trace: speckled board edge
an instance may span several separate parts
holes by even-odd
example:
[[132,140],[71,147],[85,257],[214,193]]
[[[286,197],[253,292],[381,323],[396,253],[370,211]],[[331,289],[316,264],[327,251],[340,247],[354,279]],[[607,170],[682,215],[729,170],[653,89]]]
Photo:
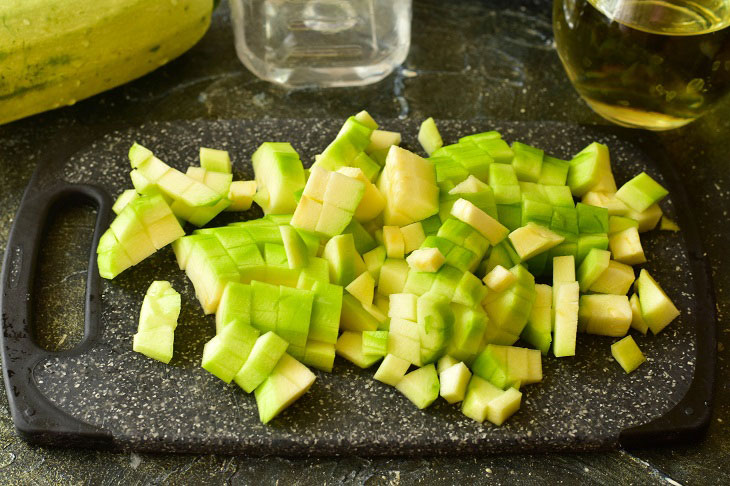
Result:
[[[501,428],[473,422],[442,401],[425,411],[418,411],[395,390],[371,379],[372,371],[362,371],[337,358],[335,374],[320,373],[311,391],[267,428],[258,423],[254,399],[233,386],[226,386],[197,366],[204,342],[214,334],[212,319],[203,317],[193,297],[192,287],[173,262],[172,252],[167,248],[102,287],[101,337],[82,353],[46,357],[33,371],[34,384],[46,399],[72,417],[110,432],[117,447],[137,450],[296,455],[387,454],[417,455],[538,450],[589,450],[616,446],[621,430],[659,418],[681,400],[691,384],[696,362],[696,297],[689,269],[689,256],[682,233],[654,232],[643,239],[651,270],[682,310],[683,315],[658,337],[635,336],[649,361],[632,375],[625,375],[609,356],[610,338],[580,335],[576,359],[544,359],[545,383],[525,388],[522,410]],[[173,123],[157,123],[111,134],[82,149],[76,156],[44,169],[34,181],[38,188],[52,187],[60,178],[70,183],[89,183],[103,187],[113,196],[128,186],[126,152],[133,139],[153,148],[162,159],[182,169],[195,163],[200,144],[231,150],[238,178],[252,177],[248,156],[264,140],[290,141],[308,164],[335,134],[341,122],[330,120],[270,120],[261,122],[233,121]],[[501,130],[505,139],[531,143],[565,159],[595,139],[610,146],[618,183],[643,169],[664,183],[656,163],[633,142],[615,132],[554,123],[532,124],[446,121],[439,124],[447,142],[463,134],[490,129]],[[173,360],[168,367],[131,352],[131,340],[141,299],[150,280],[168,278],[185,297]],[[385,123],[382,128],[403,131],[405,146],[415,149],[416,124],[396,121]],[[677,217],[671,198],[662,205],[668,216]],[[254,211],[241,217],[254,217]]]

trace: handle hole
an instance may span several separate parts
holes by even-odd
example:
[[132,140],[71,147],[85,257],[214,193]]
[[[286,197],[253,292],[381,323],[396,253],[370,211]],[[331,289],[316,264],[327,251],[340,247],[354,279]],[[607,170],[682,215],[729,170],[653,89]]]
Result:
[[52,352],[74,349],[84,337],[85,319],[85,297],[89,259],[89,249],[92,243],[97,212],[96,204],[82,195],[58,200],[51,208],[44,224],[44,230],[39,247],[38,262],[34,276],[31,331],[36,344],[44,350]]

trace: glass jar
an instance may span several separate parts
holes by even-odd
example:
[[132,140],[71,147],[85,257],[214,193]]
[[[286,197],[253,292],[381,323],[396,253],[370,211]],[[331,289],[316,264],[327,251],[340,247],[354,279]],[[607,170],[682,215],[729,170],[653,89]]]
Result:
[[680,127],[703,115],[730,93],[730,0],[554,0],[553,21],[556,47],[570,80],[581,96],[594,111],[611,121],[625,126],[659,130],[665,130]]
[[409,49],[412,8],[412,0],[230,0],[237,53],[244,65],[260,78],[289,87],[314,86],[353,86],[373,83],[383,78],[404,61]]

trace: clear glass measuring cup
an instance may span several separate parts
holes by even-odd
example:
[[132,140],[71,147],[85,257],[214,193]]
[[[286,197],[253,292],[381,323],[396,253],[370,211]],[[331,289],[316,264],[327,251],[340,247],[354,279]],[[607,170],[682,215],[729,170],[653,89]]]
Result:
[[404,61],[409,49],[412,8],[412,0],[229,0],[231,6],[237,53],[244,65],[260,78],[289,87],[310,86],[352,86],[373,83],[383,78]]

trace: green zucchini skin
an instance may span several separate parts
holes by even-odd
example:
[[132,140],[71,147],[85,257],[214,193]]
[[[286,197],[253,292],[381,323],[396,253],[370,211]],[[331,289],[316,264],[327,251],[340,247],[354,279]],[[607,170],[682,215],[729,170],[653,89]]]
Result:
[[184,53],[200,40],[209,27],[215,0],[63,0],[1,0],[0,17],[4,22],[0,33],[0,125],[38,113],[74,103],[142,76]]

